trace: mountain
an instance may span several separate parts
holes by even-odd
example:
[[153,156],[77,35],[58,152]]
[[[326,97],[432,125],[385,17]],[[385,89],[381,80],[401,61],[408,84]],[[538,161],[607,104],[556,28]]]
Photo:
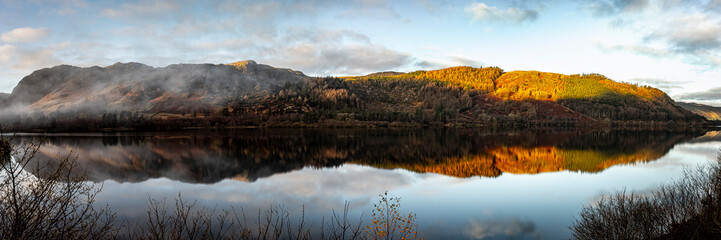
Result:
[[0,119],[15,130],[36,131],[96,131],[104,129],[152,130],[190,128],[257,126],[296,127],[315,127],[462,126],[498,128],[608,126],[656,127],[700,125],[706,123],[702,118],[680,107],[662,91],[654,88],[615,82],[599,74],[569,75],[531,71],[506,72],[496,67],[454,67],[431,71],[399,72],[384,72],[354,77],[309,77],[300,72],[261,64],[249,60],[230,64],[178,64],[157,68],[137,63],[118,63],[105,67],[82,68],[64,65],[36,71],[24,78],[6,99]]
[[117,63],[103,68],[99,67],[82,68],[64,65],[39,70],[22,79],[6,100],[8,105],[28,106],[32,110],[48,113],[59,111],[78,111],[83,112],[116,111],[173,112],[197,109],[205,109],[222,104],[235,97],[245,96],[293,81],[298,81],[308,77],[299,72],[286,69],[279,69],[249,61],[244,61],[225,65],[201,64],[178,64],[160,68],[155,68],[139,63]]
[[693,103],[677,102],[678,105],[696,114],[704,117],[709,120],[721,120],[721,107],[715,107],[701,104]]

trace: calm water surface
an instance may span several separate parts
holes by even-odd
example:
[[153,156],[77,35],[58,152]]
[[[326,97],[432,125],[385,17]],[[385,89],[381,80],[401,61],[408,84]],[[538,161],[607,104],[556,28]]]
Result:
[[199,204],[215,207],[241,206],[251,212],[267,208],[272,204],[282,204],[295,216],[299,216],[304,205],[307,218],[320,224],[320,216],[328,216],[331,209],[342,210],[345,201],[349,201],[352,219],[364,215],[367,224],[371,208],[381,193],[388,191],[391,196],[401,197],[402,210],[415,212],[425,239],[561,239],[570,237],[569,226],[581,208],[599,198],[601,194],[625,189],[629,191],[648,191],[681,176],[684,168],[692,168],[714,161],[721,143],[721,135],[717,132],[672,133],[664,132],[620,132],[598,131],[580,132],[492,133],[470,130],[237,130],[214,132],[92,134],[60,134],[48,136],[37,159],[44,164],[53,164],[55,155],[77,154],[83,172],[88,172],[90,180],[103,184],[103,190],[97,199],[103,205],[108,204],[124,219],[132,222],[144,219],[149,198],[171,200],[180,193],[187,200],[198,200]]

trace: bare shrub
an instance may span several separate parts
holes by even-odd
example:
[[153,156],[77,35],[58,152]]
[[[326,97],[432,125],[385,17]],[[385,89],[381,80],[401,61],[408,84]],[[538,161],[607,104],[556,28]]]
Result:
[[175,206],[174,211],[169,212],[165,200],[161,201],[150,198],[147,213],[147,222],[143,225],[131,225],[134,229],[124,238],[133,239],[225,239],[230,233],[232,225],[230,215],[230,211],[226,210],[217,211],[216,209],[209,209],[205,207],[197,207],[195,202],[191,203],[183,200],[180,195],[175,200]]
[[[283,205],[273,205],[264,211],[259,209],[255,217],[249,218],[243,208],[218,209],[199,206],[194,202],[185,201],[179,194],[172,209],[168,209],[167,202],[149,199],[150,203],[147,212],[147,222],[143,225],[136,224],[129,225],[130,231],[122,238],[131,239],[166,240],[177,239],[202,240],[229,239],[315,239],[312,234],[312,225],[305,221],[305,207],[295,224],[290,213]],[[362,216],[357,224],[350,221],[348,213],[349,209],[349,203],[345,203],[342,216],[333,210],[328,222],[324,216],[317,233],[319,239],[367,239],[361,229]]]
[[[361,234],[364,233],[361,231],[362,223],[362,214],[358,224],[354,224],[348,221],[349,202],[345,202],[342,216],[338,215],[333,209],[329,224],[327,228],[321,228],[322,232],[321,239],[325,238],[326,230],[328,233],[330,239],[365,239],[365,236]],[[325,219],[323,217],[322,226],[325,226]]]
[[[106,208],[97,209],[93,206],[95,197],[100,190],[95,185],[85,183],[85,177],[71,174],[72,170],[77,166],[76,161],[69,156],[60,157],[58,164],[52,168],[41,166],[32,160],[37,152],[41,143],[40,139],[32,139],[12,146],[10,157],[0,167],[0,235],[4,239],[103,239],[114,238],[117,230],[114,226],[115,214]],[[4,141],[6,146],[15,139],[3,137],[0,141]]]
[[721,237],[721,154],[717,161],[709,166],[685,171],[682,179],[660,187],[651,193],[643,195],[635,193],[620,192],[610,195],[605,195],[596,204],[584,207],[571,227],[574,239],[708,239]]

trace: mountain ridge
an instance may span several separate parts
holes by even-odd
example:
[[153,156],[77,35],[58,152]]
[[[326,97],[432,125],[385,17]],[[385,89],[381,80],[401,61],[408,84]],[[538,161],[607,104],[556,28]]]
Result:
[[362,76],[340,77],[310,77],[298,71],[261,64],[247,60],[225,64],[175,64],[157,68],[138,63],[117,63],[107,66],[82,68],[64,65],[38,70],[25,77],[4,101],[6,116],[0,120],[11,123],[17,129],[57,130],[61,127],[85,125],[92,131],[109,128],[169,128],[264,126],[299,127],[319,126],[332,127],[434,126],[543,127],[610,126],[615,125],[653,126],[673,124],[690,125],[704,124],[704,120],[679,106],[663,92],[654,88],[616,82],[598,74],[568,75],[535,71],[505,71],[497,67],[476,67],[463,66],[405,73],[395,72],[380,72]]
[[[228,64],[174,64],[159,68],[155,68],[139,63],[116,63],[103,68],[95,66],[86,68],[63,65],[38,70],[23,78],[6,100],[6,105],[26,105],[31,109],[49,113],[68,106],[82,109],[94,107],[98,102],[103,103],[112,110],[145,111],[159,110],[164,111],[172,111],[174,107],[179,108],[195,105],[201,106],[218,102],[224,99],[213,99],[213,97],[244,94],[246,89],[259,88],[267,91],[272,86],[308,77],[299,72],[286,69],[279,69],[249,61]],[[185,106],[175,106],[166,103],[175,99],[190,102]],[[205,86],[203,82],[212,79],[215,85]],[[228,89],[241,90],[234,92],[223,91]],[[93,102],[92,106],[82,106],[88,102]]]

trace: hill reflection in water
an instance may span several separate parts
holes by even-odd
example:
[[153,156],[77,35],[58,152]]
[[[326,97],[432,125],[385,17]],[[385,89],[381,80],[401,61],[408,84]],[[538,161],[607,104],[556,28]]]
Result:
[[676,144],[692,139],[704,133],[639,132],[613,132],[597,131],[582,133],[573,132],[557,133],[486,133],[474,130],[306,130],[267,129],[263,130],[241,130],[226,132],[191,132],[169,133],[113,134],[86,136],[48,136],[37,157],[41,165],[54,166],[57,157],[69,154],[77,155],[80,167],[75,173],[86,173],[91,181],[99,182],[111,179],[120,182],[138,182],[161,177],[191,183],[213,183],[230,178],[243,181],[254,181],[260,178],[309,167],[317,168],[336,167],[345,164],[355,164],[388,169],[400,168],[421,173],[434,173],[457,177],[495,177],[504,173],[523,174],[563,171],[599,172],[613,165],[653,161],[663,156]]

